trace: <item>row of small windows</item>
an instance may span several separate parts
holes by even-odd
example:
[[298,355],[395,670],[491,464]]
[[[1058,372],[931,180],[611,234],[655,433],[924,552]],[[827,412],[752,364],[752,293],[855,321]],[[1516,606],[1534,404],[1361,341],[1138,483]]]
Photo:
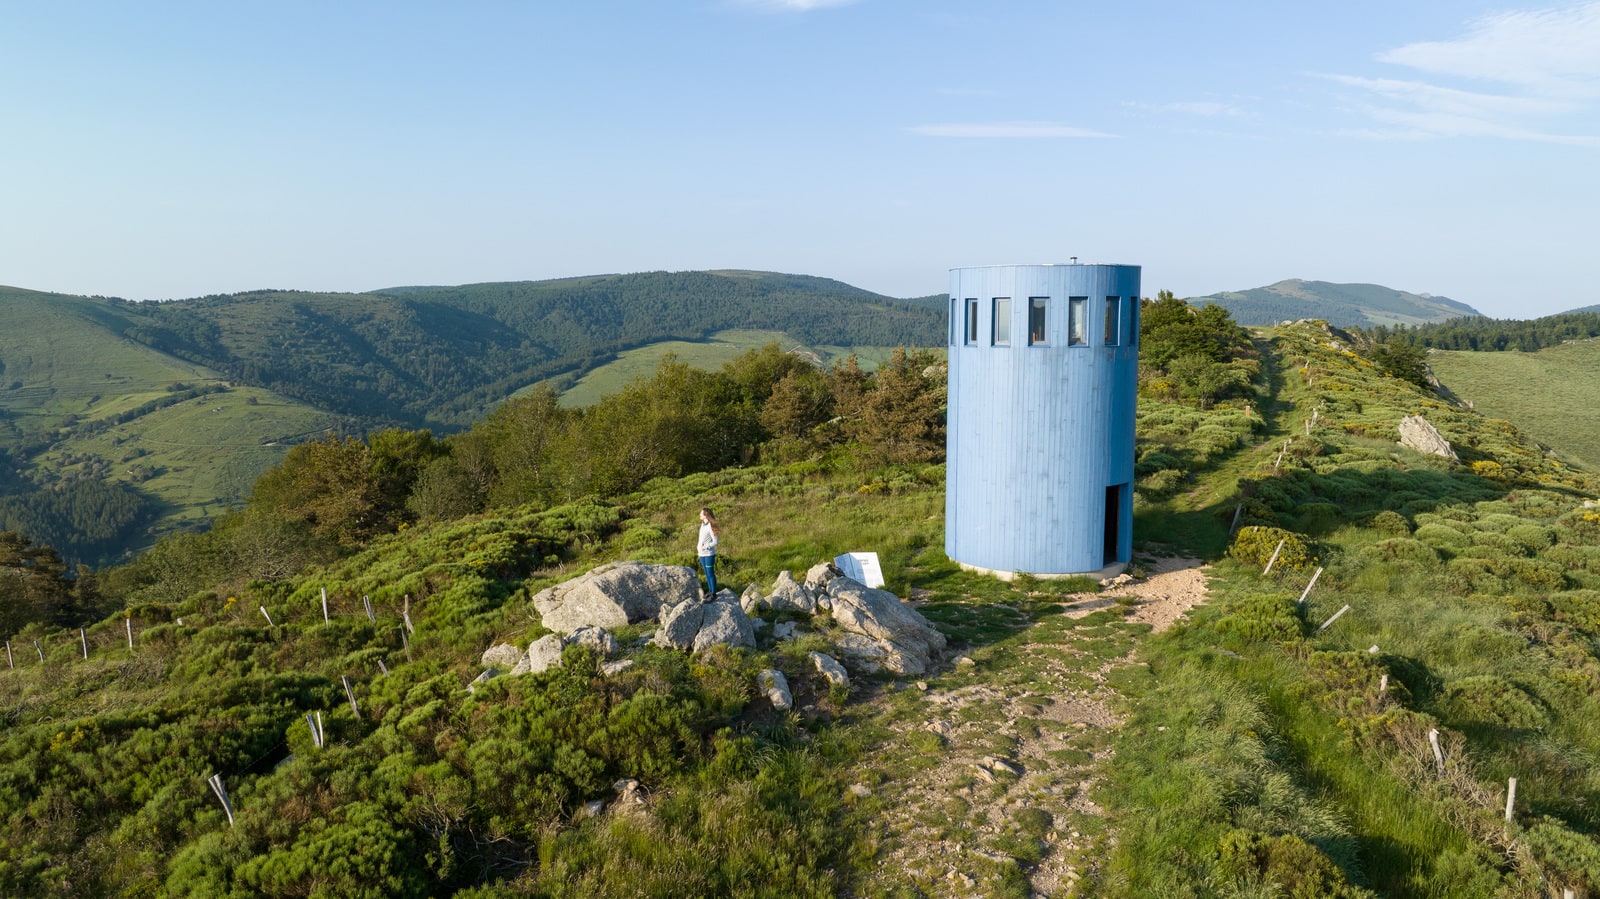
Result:
[[[1138,332],[1137,321],[1138,301],[1136,297],[1123,298],[1109,295],[1105,299],[1102,338],[1103,346],[1120,346],[1126,338],[1129,345],[1136,345]],[[1030,297],[1027,301],[1027,346],[1050,346],[1049,333],[1046,326],[1049,315],[1050,297]],[[1066,346],[1087,346],[1089,339],[1087,331],[1089,297],[1068,297],[1067,305]],[[998,297],[991,300],[991,330],[989,344],[993,346],[1011,346],[1012,298]],[[969,346],[981,344],[980,319],[980,301],[976,298],[966,298],[964,306],[964,316],[956,317],[958,299],[952,297],[952,323],[964,322],[964,331],[961,342]]]

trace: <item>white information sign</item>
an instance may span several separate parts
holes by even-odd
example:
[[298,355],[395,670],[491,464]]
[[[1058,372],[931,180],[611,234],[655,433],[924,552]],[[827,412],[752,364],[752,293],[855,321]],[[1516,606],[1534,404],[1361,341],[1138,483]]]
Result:
[[870,588],[882,588],[885,584],[877,554],[870,552],[852,552],[835,557],[834,564],[847,576]]

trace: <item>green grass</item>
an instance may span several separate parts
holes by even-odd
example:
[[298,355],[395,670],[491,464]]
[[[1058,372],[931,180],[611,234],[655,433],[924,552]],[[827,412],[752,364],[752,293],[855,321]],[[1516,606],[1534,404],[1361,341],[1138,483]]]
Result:
[[1592,399],[1600,392],[1600,341],[1588,340],[1544,349],[1533,353],[1499,352],[1431,351],[1427,362],[1448,390],[1488,417],[1506,419],[1560,453],[1566,459],[1592,469],[1600,469],[1600,413]]

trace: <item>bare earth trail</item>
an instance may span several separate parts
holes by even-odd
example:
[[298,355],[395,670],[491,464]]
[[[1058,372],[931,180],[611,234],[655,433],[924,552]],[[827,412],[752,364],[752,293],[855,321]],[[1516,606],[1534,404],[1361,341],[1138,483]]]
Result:
[[1117,669],[1136,664],[1134,650],[1141,635],[1165,630],[1206,597],[1205,569],[1197,559],[1143,559],[1144,579],[1120,578],[1101,592],[1067,595],[1022,632],[973,652],[939,675],[875,698],[882,722],[894,734],[862,763],[862,785],[870,784],[880,840],[880,864],[870,892],[934,896],[1074,896],[1074,885],[1098,864],[1088,853],[1107,831],[1103,813],[1090,797],[1098,765],[1112,754],[1113,737],[1120,724],[1118,696],[1106,677]]

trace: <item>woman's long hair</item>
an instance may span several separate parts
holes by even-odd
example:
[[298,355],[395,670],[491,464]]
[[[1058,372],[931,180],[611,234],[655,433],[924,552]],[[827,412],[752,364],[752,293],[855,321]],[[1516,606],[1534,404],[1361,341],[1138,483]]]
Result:
[[701,507],[700,513],[706,522],[710,524],[713,534],[720,538],[721,532],[720,527],[712,511],[709,507]]

